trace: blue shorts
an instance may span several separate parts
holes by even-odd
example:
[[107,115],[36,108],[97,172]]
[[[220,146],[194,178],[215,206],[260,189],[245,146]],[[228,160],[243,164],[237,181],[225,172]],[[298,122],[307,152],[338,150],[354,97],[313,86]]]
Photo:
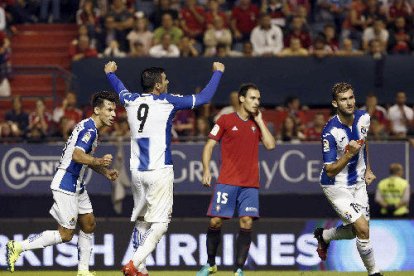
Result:
[[231,218],[235,216],[235,210],[238,217],[247,216],[257,218],[259,217],[259,188],[243,187],[235,186],[224,184],[215,184],[214,191],[210,203],[207,214],[207,216],[212,217]]

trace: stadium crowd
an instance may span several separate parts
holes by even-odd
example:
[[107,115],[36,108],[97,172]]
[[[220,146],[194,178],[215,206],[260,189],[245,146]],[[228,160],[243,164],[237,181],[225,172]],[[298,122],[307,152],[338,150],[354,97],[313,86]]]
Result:
[[[3,0],[0,4],[0,30],[12,35],[17,31],[15,24],[46,22],[77,22],[79,35],[68,45],[68,53],[73,61],[95,57],[193,57],[197,56],[238,57],[264,56],[268,57],[305,56],[311,55],[321,58],[334,55],[341,56],[370,55],[376,59],[388,55],[411,55],[414,48],[414,33],[412,11],[414,0],[241,0],[237,1],[211,0],[148,0],[95,0],[65,1],[29,0],[25,1]],[[29,113],[22,106],[23,97],[13,96],[13,107],[0,121],[0,137],[4,140],[16,140],[42,141],[46,138],[66,139],[74,125],[91,114],[90,110],[78,106],[75,92],[69,92],[60,105],[53,110],[48,110],[41,98],[36,103],[36,108]],[[293,97],[286,100],[284,106],[268,106],[262,110],[270,128],[279,141],[318,141],[323,127],[331,113],[331,109],[310,109],[300,104],[300,99]],[[370,135],[372,139],[405,139],[413,129],[413,109],[407,105],[405,92],[397,91],[395,102],[385,106],[378,105],[378,98],[373,94],[368,95],[364,107],[372,116]],[[238,103],[235,94],[231,93],[230,105],[221,109],[212,105],[196,110],[178,112],[174,120],[173,136],[178,141],[197,141],[205,139],[213,123],[220,115],[234,111]],[[128,126],[124,112],[120,110],[115,126],[105,131],[100,137],[128,136]],[[7,80],[10,66],[9,58],[10,44],[6,36],[0,36],[3,46],[0,56],[0,77]]]

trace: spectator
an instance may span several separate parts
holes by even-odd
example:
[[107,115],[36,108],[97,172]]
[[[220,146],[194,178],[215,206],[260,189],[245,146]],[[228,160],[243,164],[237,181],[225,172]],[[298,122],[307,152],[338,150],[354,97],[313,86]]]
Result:
[[316,0],[315,6],[314,17],[316,22],[320,24],[334,24],[336,31],[340,31],[345,18],[345,15],[349,8],[349,3],[350,5],[351,0],[338,1],[324,0]]
[[314,39],[313,44],[310,48],[309,51],[309,53],[317,58],[324,58],[324,57],[333,55],[333,52],[331,48],[326,42],[325,38],[320,36]]
[[216,48],[218,44],[224,44],[229,52],[232,44],[232,35],[229,29],[225,27],[222,17],[216,16],[213,20],[213,25],[209,25],[209,29],[204,33],[204,39],[203,39],[205,47],[205,51],[204,56],[212,56],[216,55]]
[[383,45],[381,41],[377,39],[374,39],[369,42],[369,50],[368,54],[374,59],[378,60],[383,59],[386,54],[386,53],[384,50]]
[[[123,1],[124,0],[113,0],[110,12],[106,15],[113,18],[113,29],[115,33],[115,38],[118,42],[121,50],[127,52],[129,47],[128,42],[126,38],[128,33],[133,27],[134,21],[133,16],[127,9]],[[113,39],[108,40],[112,41]]]
[[12,109],[5,113],[5,119],[8,123],[10,125],[11,131],[13,137],[20,137],[25,136],[25,135],[27,131],[29,121],[27,113],[23,111],[22,105],[21,98],[20,96],[14,96],[12,100]]
[[395,19],[393,28],[390,31],[390,35],[389,40],[388,49],[391,54],[409,54],[414,49],[413,32],[409,30],[409,28],[406,23],[406,18],[400,16]]
[[322,36],[325,38],[326,42],[327,45],[331,48],[332,52],[335,52],[339,50],[339,44],[336,33],[335,26],[331,24],[326,24],[324,27]]
[[238,91],[232,91],[229,97],[230,105],[227,106],[222,108],[217,114],[214,118],[214,122],[215,122],[223,115],[232,113],[237,111],[239,106],[239,104]]
[[198,117],[196,121],[196,128],[195,133],[196,141],[206,141],[209,133],[210,131],[210,127],[208,119],[205,117]]
[[53,120],[56,124],[60,125],[61,133],[65,139],[76,124],[82,120],[82,111],[77,108],[77,96],[75,92],[69,91],[66,95],[63,101],[61,106],[55,108],[53,112]]
[[411,19],[412,11],[412,6],[411,6],[409,1],[405,0],[393,0],[391,5],[389,6],[388,15],[388,23],[394,23],[395,19],[398,17],[404,17],[407,21],[412,23],[410,19]]
[[373,26],[376,20],[379,19],[385,23],[386,21],[385,11],[383,7],[382,8],[382,3],[377,0],[366,0],[365,5],[366,3],[366,7],[363,13],[363,17],[365,18],[366,26],[369,27]]
[[99,26],[100,13],[99,9],[95,8],[94,6],[94,2],[91,0],[85,0],[83,3],[82,8],[77,11],[76,16],[76,23],[79,25],[84,25],[87,27],[88,33],[90,37],[95,37],[95,34]]
[[345,38],[342,43],[342,47],[335,53],[335,55],[340,56],[359,56],[364,54],[363,51],[356,49],[353,46],[353,42],[351,39],[347,38]]
[[88,36],[84,35],[80,36],[76,44],[71,43],[69,50],[69,55],[72,61],[77,61],[86,58],[90,58],[97,57],[98,54],[95,48],[90,47],[90,40]]
[[343,29],[342,34],[343,38],[349,38],[358,43],[360,43],[362,35],[363,30],[365,29],[367,25],[363,13],[365,11],[366,7],[363,0],[352,0],[350,5],[350,9],[344,22],[342,27]]
[[162,22],[162,19],[165,13],[170,15],[173,22],[176,22],[178,18],[178,12],[177,10],[172,8],[171,5],[171,0],[158,0],[158,5],[156,9],[150,16],[150,21],[153,25],[154,29],[155,29],[161,26]]
[[308,50],[302,47],[300,40],[301,39],[295,38],[297,37],[292,37],[290,40],[290,45],[288,48],[284,48],[277,56],[281,57],[298,56],[308,56],[309,54]]
[[277,136],[276,139],[279,141],[286,142],[299,143],[300,141],[305,139],[305,137],[303,133],[298,130],[298,126],[295,121],[295,118],[291,116],[287,116],[283,122],[282,125],[280,132]]
[[104,57],[117,58],[121,58],[126,57],[126,53],[120,50],[119,45],[119,44],[116,40],[112,40],[107,48],[104,50],[103,55]]
[[144,46],[141,42],[137,41],[131,46],[129,56],[132,57],[144,57],[149,55],[149,53],[146,53],[144,47]]
[[275,55],[280,52],[283,48],[283,34],[279,26],[271,24],[271,19],[270,15],[265,14],[261,16],[259,25],[254,28],[251,34],[250,40],[252,44],[255,55],[260,56],[271,56]]
[[227,28],[229,27],[229,21],[228,17],[225,12],[221,11],[220,9],[220,5],[219,0],[209,0],[208,3],[208,9],[205,14],[206,26],[209,27],[209,25],[213,25],[214,23],[214,18],[218,17],[222,17],[224,27]]
[[252,57],[254,56],[253,45],[250,41],[247,41],[243,43],[243,47],[241,56],[246,57]]
[[172,44],[172,39],[170,34],[166,33],[165,32],[162,36],[161,40],[161,44],[156,45],[150,48],[150,49],[149,53],[151,57],[155,57],[159,58],[164,57],[179,57],[180,55],[179,49],[176,45]]
[[277,0],[264,0],[262,1],[261,2],[261,14],[268,14],[271,18],[271,22],[273,25],[277,25],[283,28],[286,24],[286,18],[288,18],[291,14],[291,12],[288,4],[287,1]]
[[310,33],[304,28],[304,24],[303,20],[299,17],[295,16],[292,20],[291,24],[290,25],[290,29],[287,33],[287,35],[285,38],[285,47],[289,47],[290,46],[291,38],[296,38],[300,40],[300,43],[303,48],[308,49],[312,44]]
[[197,4],[196,0],[185,0],[185,5],[180,11],[180,25],[186,36],[201,41],[204,30],[205,22],[205,11],[203,7],[198,5]]
[[142,44],[145,55],[148,55],[150,47],[151,48],[152,47],[153,37],[154,36],[152,32],[148,30],[148,19],[143,16],[142,16],[135,19],[134,26],[133,30],[128,33],[127,38],[129,42],[130,53],[131,53],[135,43],[138,42]]
[[11,68],[10,55],[11,51],[10,46],[10,42],[6,36],[5,32],[0,32],[0,87],[0,97],[7,97],[11,95],[11,91],[10,84],[8,79],[11,72]]
[[[40,0],[40,21],[43,22],[56,22],[54,23],[60,22],[60,9],[61,1],[59,0]],[[50,17],[49,9],[49,5],[51,2],[52,10],[52,14]]]
[[233,8],[231,18],[231,27],[233,34],[233,38],[237,41],[242,42],[246,41],[250,39],[250,34],[253,29],[257,24],[257,19],[259,15],[259,9],[256,5],[251,3],[251,0],[240,0],[238,5]]
[[162,25],[156,29],[155,28],[154,35],[154,45],[159,44],[161,41],[161,37],[166,33],[170,35],[173,44],[178,45],[183,35],[183,31],[179,28],[175,26],[174,25],[173,19],[171,15],[167,13],[162,16]]
[[42,139],[46,137],[50,134],[50,129],[52,122],[52,115],[48,112],[46,110],[45,104],[42,98],[38,98],[36,102],[36,106],[34,111],[29,114],[29,118],[28,137],[32,140],[38,140]]
[[179,46],[180,56],[183,57],[196,57],[200,54],[199,53],[196,47],[195,48],[196,41],[186,36],[184,36],[183,38],[182,36]]
[[195,115],[194,110],[179,110],[176,114],[174,119],[173,122],[173,127],[177,134],[179,138],[194,136],[195,132]]
[[405,138],[412,125],[413,120],[414,118],[414,114],[413,109],[407,106],[406,103],[407,98],[406,97],[406,93],[402,91],[396,92],[396,103],[388,109],[388,117],[390,121],[391,126],[391,130],[394,137],[399,138]]
[[361,109],[366,111],[370,115],[371,121],[369,132],[368,134],[372,139],[379,140],[383,139],[387,137],[387,128],[388,122],[386,109],[379,105],[378,104],[378,99],[373,93],[369,93],[366,98],[365,105]]
[[375,199],[376,203],[381,207],[380,214],[386,217],[405,217],[409,214],[410,186],[408,181],[403,178],[404,173],[403,166],[398,163],[392,163],[390,166],[390,176],[380,181],[377,187]]
[[319,112],[314,115],[313,121],[311,126],[305,129],[305,136],[307,141],[320,141],[321,139],[321,134],[326,122],[324,114],[321,112]]
[[387,49],[388,40],[389,38],[389,34],[388,30],[385,29],[385,26],[383,20],[379,18],[376,18],[374,22],[372,27],[370,27],[366,28],[363,32],[362,40],[363,44],[363,48],[364,50],[368,50],[369,44],[369,42],[375,39],[379,41],[380,41],[382,49],[385,50]]

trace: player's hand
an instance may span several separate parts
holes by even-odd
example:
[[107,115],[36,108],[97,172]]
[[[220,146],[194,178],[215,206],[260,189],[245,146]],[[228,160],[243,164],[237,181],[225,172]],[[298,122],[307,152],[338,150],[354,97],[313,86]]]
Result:
[[203,186],[210,187],[211,185],[211,181],[212,177],[210,171],[208,170],[203,173],[202,182]]
[[213,71],[219,71],[224,72],[225,68],[224,64],[223,64],[219,62],[214,62],[213,65]]
[[119,172],[117,170],[113,169],[109,170],[107,170],[107,173],[106,171],[105,177],[111,181],[115,181],[119,176]]
[[263,121],[262,114],[260,110],[259,109],[255,115],[254,113],[254,120],[258,123],[262,122]]
[[100,166],[107,167],[111,165],[112,161],[112,159],[113,159],[111,154],[107,154],[105,155],[101,158],[95,158],[96,161],[95,161],[98,166]]
[[376,177],[373,172],[369,169],[367,169],[365,173],[365,181],[367,185],[370,185],[376,178]]
[[347,146],[346,145],[346,150],[344,151],[351,153],[353,155],[354,155],[358,154],[360,149],[361,149],[362,145],[356,141],[355,140],[351,140]]
[[104,70],[106,74],[110,73],[114,73],[117,69],[117,66],[115,62],[113,61],[108,62],[105,66],[104,69]]

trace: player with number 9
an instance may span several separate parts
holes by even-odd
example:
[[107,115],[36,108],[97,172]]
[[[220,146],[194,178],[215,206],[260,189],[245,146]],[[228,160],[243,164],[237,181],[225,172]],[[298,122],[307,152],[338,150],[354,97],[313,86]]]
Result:
[[216,91],[224,69],[224,64],[217,62],[213,63],[213,75],[209,82],[200,93],[186,96],[168,94],[167,91],[169,82],[164,69],[155,67],[145,69],[141,74],[142,93],[130,93],[115,74],[117,67],[116,63],[112,61],[106,64],[104,70],[111,84],[119,96],[121,102],[125,107],[131,132],[131,148],[130,167],[132,174],[132,190],[134,201],[134,207],[130,221],[135,222],[134,235],[137,240],[133,243],[138,245],[130,262],[122,268],[124,275],[148,275],[145,265],[145,259],[155,248],[161,238],[167,230],[171,217],[173,201],[173,182],[174,178],[171,151],[171,134],[172,120],[176,111],[184,109],[191,109],[209,102]]

